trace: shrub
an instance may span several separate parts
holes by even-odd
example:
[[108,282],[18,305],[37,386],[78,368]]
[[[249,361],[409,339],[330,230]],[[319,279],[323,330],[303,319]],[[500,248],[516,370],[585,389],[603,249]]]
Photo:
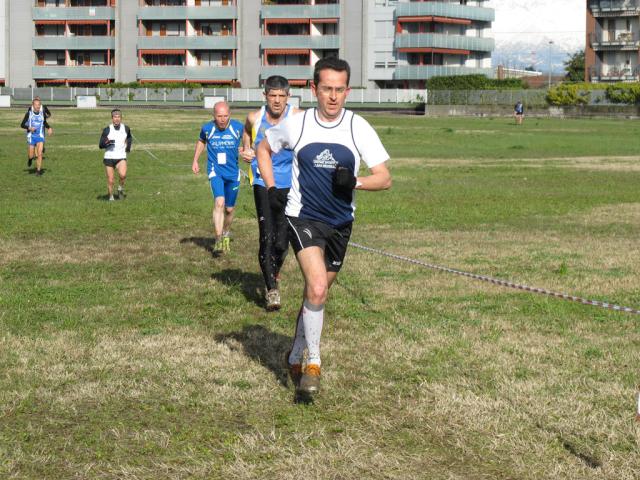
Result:
[[618,83],[616,84],[608,85],[606,89],[606,95],[609,100],[614,103],[629,104],[640,104],[640,83]]
[[572,106],[589,104],[591,93],[583,88],[583,86],[579,84],[561,84],[549,89],[547,96],[547,100],[551,105],[562,106]]
[[489,90],[524,89],[529,87],[518,78],[500,80],[496,79],[491,79],[483,75],[475,75],[444,76],[429,78],[425,86],[430,90]]

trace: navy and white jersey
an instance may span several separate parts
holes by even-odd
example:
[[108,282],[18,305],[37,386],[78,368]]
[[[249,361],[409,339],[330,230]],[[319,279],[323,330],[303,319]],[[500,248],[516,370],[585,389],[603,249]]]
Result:
[[[293,154],[291,151],[285,149],[272,156],[273,171],[275,186],[280,189],[290,188],[291,184],[291,169]],[[255,149],[263,139],[267,130],[276,126],[268,122],[266,112],[266,107],[262,106],[252,129],[252,141]],[[264,182],[260,175],[256,156],[251,163],[251,181],[252,185],[265,186]],[[288,117],[293,109],[288,104],[284,113],[283,111],[283,120]]]
[[524,107],[522,103],[521,102],[517,102],[514,108],[516,114],[523,114],[524,112]]
[[243,128],[243,124],[236,120],[230,120],[226,128],[222,130],[217,128],[213,120],[203,125],[198,139],[207,145],[207,153],[208,157],[207,168],[207,173],[210,178],[217,175],[227,179],[235,179],[239,177],[238,154],[238,150],[242,140]]
[[334,192],[333,185],[333,175],[338,165],[347,168],[357,176],[361,159],[370,169],[388,160],[389,156],[375,131],[366,120],[350,111],[343,110],[338,120],[331,122],[322,122],[318,117],[317,110],[313,107],[302,114],[290,116],[278,125],[266,131],[266,137],[274,154],[280,152],[283,148],[293,150],[292,181],[285,213],[288,216],[323,222],[337,228],[352,222],[354,218],[355,206],[354,195]]

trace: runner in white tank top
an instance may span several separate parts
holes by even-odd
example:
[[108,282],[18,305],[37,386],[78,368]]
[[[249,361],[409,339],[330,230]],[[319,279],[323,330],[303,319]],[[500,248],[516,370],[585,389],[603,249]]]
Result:
[[[258,164],[269,194],[270,201],[277,202],[271,156],[284,148],[293,150],[292,183],[286,209],[291,243],[305,279],[304,300],[298,319],[294,341],[288,360],[290,374],[300,396],[310,396],[318,392],[320,384],[320,340],[324,319],[324,307],[328,291],[342,265],[350,235],[354,214],[354,189],[369,190],[381,190],[391,188],[391,177],[386,165],[389,157],[372,127],[362,118],[343,109],[349,90],[350,67],[346,61],[332,57],[320,60],[315,65],[312,91],[317,98],[318,107],[288,118],[277,126],[266,131],[266,139],[258,146]],[[357,177],[361,158],[369,168],[370,175]],[[307,365],[299,377],[303,355],[307,348]]]
[[127,153],[131,150],[132,136],[129,127],[121,123],[122,115],[120,109],[115,109],[111,111],[112,120],[112,124],[105,128],[102,133],[99,144],[99,149],[105,149],[103,162],[107,178],[108,198],[111,201],[115,200],[113,189],[114,185],[114,178],[115,170],[117,170],[119,178],[118,193],[118,199],[124,200],[125,196],[124,188],[127,172]]

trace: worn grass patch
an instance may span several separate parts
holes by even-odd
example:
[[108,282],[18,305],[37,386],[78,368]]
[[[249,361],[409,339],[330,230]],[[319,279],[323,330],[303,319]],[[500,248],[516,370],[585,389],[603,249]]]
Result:
[[[48,140],[45,177],[35,179],[26,168],[24,138],[17,127],[24,111],[0,110],[0,153],[6,164],[0,190],[0,478],[204,479],[307,478],[453,479],[486,478],[635,479],[640,468],[640,426],[634,419],[640,345],[640,327],[635,317],[504,288],[395,261],[351,248],[328,302],[323,341],[323,390],[313,405],[296,404],[281,358],[289,347],[302,291],[301,276],[291,253],[283,269],[281,312],[264,312],[262,278],[257,265],[257,230],[251,191],[242,184],[230,256],[212,256],[211,199],[206,180],[189,172],[193,146],[208,112],[125,110],[124,119],[140,142],[130,156],[127,201],[104,202],[105,179],[97,142],[110,110],[83,111],[55,109],[51,122],[57,133]],[[529,120],[519,129],[506,120],[401,118],[379,115],[369,117],[393,156],[394,189],[383,193],[359,193],[353,241],[426,262],[640,308],[640,203],[636,121]]]

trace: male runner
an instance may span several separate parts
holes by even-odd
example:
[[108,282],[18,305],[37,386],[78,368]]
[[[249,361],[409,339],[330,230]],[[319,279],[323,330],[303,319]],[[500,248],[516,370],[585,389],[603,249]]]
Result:
[[[349,91],[350,67],[346,61],[330,57],[319,60],[315,65],[312,91],[317,100],[317,107],[288,118],[277,126],[268,130],[265,138],[258,147],[258,163],[272,206],[277,207],[283,202],[275,186],[271,156],[285,148],[293,150],[292,183],[285,211],[289,225],[289,237],[305,280],[304,301],[297,321],[295,337],[288,359],[289,372],[299,394],[312,395],[320,390],[320,340],[324,317],[324,307],[329,289],[342,265],[351,232],[355,208],[353,190],[381,190],[391,188],[391,176],[386,165],[389,156],[372,127],[361,117],[343,108]],[[372,174],[357,177],[361,159],[365,162]],[[306,368],[302,371],[302,360],[305,347],[308,351]]]
[[30,168],[35,158],[36,160],[36,176],[42,176],[43,172],[42,166],[43,162],[43,153],[45,138],[45,130],[48,135],[53,135],[53,130],[47,122],[45,111],[42,107],[40,99],[37,96],[33,101],[31,106],[26,113],[21,123],[21,128],[27,129],[28,159],[27,164]]
[[522,102],[520,101],[519,101],[515,104],[514,109],[514,115],[516,123],[516,125],[521,125],[523,121],[524,115],[524,107]]
[[219,254],[225,251],[230,251],[230,229],[234,214],[234,209],[240,185],[240,172],[238,164],[238,156],[243,134],[243,126],[241,122],[230,119],[230,112],[228,104],[223,101],[215,104],[213,110],[213,120],[203,125],[196,145],[192,167],[192,171],[196,174],[200,172],[198,160],[206,145],[207,151],[207,171],[214,200],[213,214],[212,214],[215,238],[214,253]]
[[272,76],[266,79],[264,95],[267,103],[261,109],[249,113],[245,122],[243,140],[245,161],[251,161],[251,171],[250,178],[253,186],[254,198],[259,226],[259,263],[265,282],[265,295],[266,307],[268,311],[278,310],[281,305],[278,283],[279,273],[286,256],[289,244],[287,230],[287,224],[284,213],[284,207],[291,184],[291,166],[293,155],[290,150],[283,150],[272,157],[275,186],[282,201],[282,208],[272,209],[269,203],[267,191],[259,171],[254,150],[264,137],[266,130],[276,125],[291,114],[300,111],[286,103],[289,97],[289,84],[286,78],[279,76]]
[[128,126],[122,124],[122,112],[118,109],[111,110],[112,123],[103,130],[98,147],[105,150],[103,162],[106,172],[109,201],[115,201],[113,191],[115,170],[117,170],[119,178],[118,193],[118,199],[123,200],[125,197],[124,189],[127,171],[127,153],[130,152],[132,143],[132,135]]

